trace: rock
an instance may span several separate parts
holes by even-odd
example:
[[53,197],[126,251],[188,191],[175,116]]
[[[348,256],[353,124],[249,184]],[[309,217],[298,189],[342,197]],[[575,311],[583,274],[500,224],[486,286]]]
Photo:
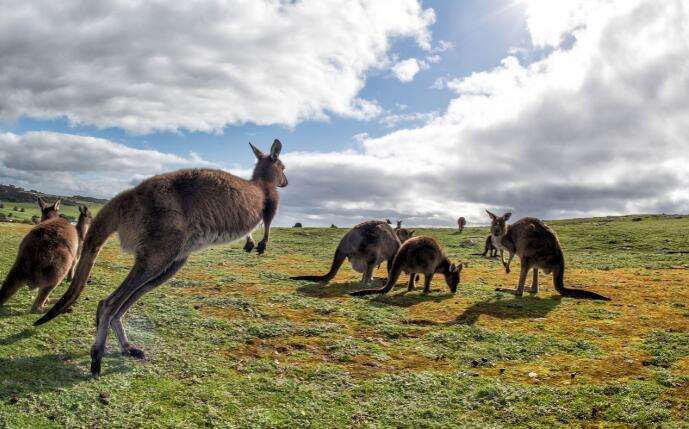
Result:
[[535,378],[539,375],[537,373],[532,371],[527,374],[529,378]]

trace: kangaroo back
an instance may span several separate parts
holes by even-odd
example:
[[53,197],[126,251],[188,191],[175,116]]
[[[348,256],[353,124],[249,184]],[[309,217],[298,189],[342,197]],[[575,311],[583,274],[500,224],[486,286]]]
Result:
[[74,277],[68,289],[55,305],[42,317],[33,324],[36,326],[41,325],[51,320],[67,310],[79,297],[87,281],[98,254],[103,245],[110,235],[116,231],[119,225],[119,199],[116,197],[104,206],[94,219],[86,235],[83,246]]

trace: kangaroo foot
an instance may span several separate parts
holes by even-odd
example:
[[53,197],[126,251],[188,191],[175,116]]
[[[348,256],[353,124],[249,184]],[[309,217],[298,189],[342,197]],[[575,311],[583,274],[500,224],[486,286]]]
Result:
[[243,248],[245,252],[251,252],[253,249],[255,245],[255,242],[252,240],[247,240]]
[[135,347],[130,345],[125,348],[127,349],[122,350],[122,355],[124,356],[128,356],[136,359],[143,360],[145,359],[145,355],[144,351],[137,347]]

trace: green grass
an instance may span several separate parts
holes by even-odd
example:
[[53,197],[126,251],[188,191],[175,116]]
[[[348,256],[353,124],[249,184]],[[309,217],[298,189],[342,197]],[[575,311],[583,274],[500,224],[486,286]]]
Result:
[[[416,230],[439,239],[452,259],[468,262],[457,295],[450,294],[440,275],[434,280],[431,295],[406,291],[406,277],[387,297],[351,298],[346,293],[357,289],[360,276],[346,264],[329,286],[289,280],[290,275],[326,272],[343,229],[275,229],[266,255],[245,254],[239,244],[216,247],[194,254],[175,279],[145,296],[130,312],[125,323],[131,341],[147,351],[146,362],[121,357],[112,333],[101,379],[94,380],[88,375],[96,305],[126,277],[132,258],[121,253],[114,237],[99,255],[90,283],[72,312],[36,329],[31,324],[38,317],[27,313],[34,293],[23,288],[0,312],[0,427],[475,427],[689,427],[689,255],[666,252],[689,249],[689,217],[633,216],[551,222],[565,249],[567,261],[566,283],[611,295],[611,302],[580,301],[557,296],[547,275],[541,275],[542,293],[518,299],[494,291],[495,286],[516,286],[519,265],[507,276],[496,261],[471,255],[481,251],[487,228]],[[18,243],[31,226],[0,222],[0,277],[4,277],[14,260]],[[383,266],[374,275],[385,277]]]
[[[41,213],[36,203],[27,203],[3,201],[4,208],[0,208],[0,213],[14,222],[30,222],[33,215],[40,217]],[[60,213],[65,215],[75,220],[79,217],[78,206],[70,206],[62,204],[60,208]],[[87,204],[91,212],[95,215],[102,205],[94,204]],[[14,210],[15,206],[18,210]],[[20,211],[24,208],[24,212]]]

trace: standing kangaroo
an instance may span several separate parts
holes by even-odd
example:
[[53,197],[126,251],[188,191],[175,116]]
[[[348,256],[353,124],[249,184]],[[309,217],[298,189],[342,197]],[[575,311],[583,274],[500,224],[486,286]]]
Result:
[[466,224],[466,221],[464,217],[459,217],[457,221],[460,234],[462,232]]
[[204,169],[186,169],[151,177],[132,189],[124,191],[109,201],[96,216],[86,236],[82,256],[78,264],[75,276],[67,292],[35,325],[46,323],[69,308],[82,292],[100,249],[111,234],[118,233],[123,251],[134,252],[135,262],[129,274],[115,291],[99,303],[96,316],[97,330],[95,341],[91,350],[91,373],[99,377],[109,328],[113,328],[119,341],[121,354],[137,358],[144,358],[144,352],[129,343],[120,319],[141,296],[170,279],[185,263],[190,253],[210,245],[233,241],[246,236],[263,220],[265,233],[256,248],[261,255],[267,247],[271,223],[278,209],[279,196],[276,187],[288,186],[283,164],[279,158],[282,144],[275,139],[269,155],[250,145],[257,159],[251,180],[242,179],[222,170]]
[[403,243],[394,259],[386,285],[379,289],[369,289],[352,292],[351,296],[359,296],[373,294],[384,294],[392,289],[403,271],[409,274],[408,292],[414,289],[417,272],[425,275],[423,292],[426,294],[430,292],[430,284],[435,273],[442,273],[452,293],[456,292],[460,279],[460,275],[462,268],[461,264],[456,265],[451,263],[436,240],[430,237],[420,236],[409,239]]
[[[533,268],[533,279],[529,293],[538,293],[538,270],[541,269],[547,274],[553,273],[553,283],[555,288],[561,295],[569,297],[605,300],[610,300],[609,298],[588,290],[566,288],[563,281],[565,266],[563,251],[555,232],[538,219],[529,217],[521,219],[511,225],[507,225],[506,221],[510,218],[511,212],[499,217],[486,210],[492,221],[491,228],[491,236],[493,244],[500,250],[500,259],[509,274],[509,266],[514,255],[518,255],[520,259],[520,274],[518,286],[516,290],[501,288],[495,290],[522,296],[525,286],[526,278],[529,270]],[[503,256],[503,251],[509,251],[509,260],[505,262]]]
[[497,255],[498,250],[493,244],[492,239],[492,235],[488,235],[485,241],[484,251],[480,255],[485,257],[486,255],[490,258],[496,257]]
[[51,205],[47,205],[38,197],[38,204],[42,213],[41,222],[30,231],[20,243],[18,254],[14,264],[10,270],[0,290],[0,306],[13,296],[24,283],[28,283],[30,287],[38,289],[38,294],[31,308],[31,313],[45,313],[44,306],[51,292],[59,285],[66,275],[70,277],[80,253],[82,242],[91,221],[91,215],[87,207],[79,207],[80,214],[76,228],[65,219],[59,216],[60,199]]
[[361,282],[365,285],[371,281],[374,269],[386,260],[389,273],[393,259],[401,244],[400,238],[390,225],[384,221],[371,220],[360,223],[347,232],[338,245],[329,272],[320,276],[301,276],[291,277],[295,280],[308,280],[322,282],[327,282],[334,278],[345,259],[349,259],[353,269],[358,272],[363,273]]

